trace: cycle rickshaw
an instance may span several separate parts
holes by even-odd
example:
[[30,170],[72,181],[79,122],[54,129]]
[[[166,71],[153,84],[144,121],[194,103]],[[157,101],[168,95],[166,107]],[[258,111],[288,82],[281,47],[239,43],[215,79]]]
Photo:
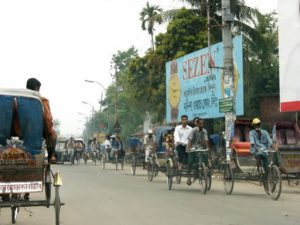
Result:
[[[53,205],[55,209],[55,224],[59,225],[60,221],[60,207],[64,204],[60,200],[59,189],[62,183],[59,172],[55,173],[51,170],[51,166],[45,158],[45,151],[42,147],[43,133],[43,106],[39,94],[33,91],[20,89],[0,89],[0,182],[0,194],[2,201],[0,201],[0,208],[10,208],[12,213],[11,222],[16,223],[18,213],[22,207],[32,207],[43,206],[48,208]],[[21,140],[13,135],[14,130],[13,126],[16,116],[22,133]],[[31,200],[28,198],[29,194],[45,191],[45,199],[39,200]],[[55,190],[54,203],[51,202],[51,189],[53,183]]]
[[131,162],[130,160],[131,166],[131,171],[132,175],[135,175],[137,166],[141,166],[144,167],[145,165],[145,151],[143,147],[143,143],[140,138],[136,137],[131,137],[128,139],[130,156]]
[[[174,128],[167,126],[159,127],[156,132],[157,151],[152,153],[150,157],[147,170],[148,180],[152,181],[155,176],[160,172],[164,173],[166,175],[168,188],[171,191],[173,183],[173,179],[175,176],[177,184],[181,183],[181,177],[187,177],[188,172],[187,165],[183,165],[183,167],[180,171],[178,168],[178,157],[173,145],[171,148],[169,144],[166,144],[166,138],[173,136]],[[203,155],[207,154],[208,149],[203,149],[200,148],[196,149],[192,149],[191,153],[196,153],[198,161],[192,165],[191,176],[194,180],[198,179],[202,193],[206,193],[210,189],[211,185],[211,172],[205,164],[203,159]]]
[[223,179],[224,185],[224,189],[226,194],[232,194],[235,180],[245,180],[251,182],[257,182],[264,187],[266,194],[271,196],[273,200],[278,200],[280,196],[281,192],[282,186],[281,174],[278,166],[274,158],[279,153],[275,150],[265,149],[258,149],[258,151],[264,152],[269,154],[269,158],[268,171],[264,171],[262,164],[258,165],[256,160],[250,151],[251,146],[249,138],[249,133],[251,129],[251,120],[242,119],[235,122],[234,136],[231,145],[232,155],[230,161],[225,161],[224,168],[224,175]]
[[281,156],[281,168],[284,168],[282,172],[285,176],[283,174],[282,178],[287,180],[290,186],[300,185],[300,132],[299,128],[297,124],[293,122],[282,121],[274,124],[273,129],[273,140],[275,140],[279,151]]
[[115,167],[117,171],[118,169],[118,164],[122,165],[121,166],[121,170],[123,170],[124,166],[125,156],[125,152],[123,148],[123,144],[124,143],[120,142],[121,148],[120,150],[114,152],[113,156],[110,155],[112,150],[111,148],[109,149],[104,148],[104,152],[102,152],[102,168],[105,169],[105,167],[106,163],[110,163],[115,164]]

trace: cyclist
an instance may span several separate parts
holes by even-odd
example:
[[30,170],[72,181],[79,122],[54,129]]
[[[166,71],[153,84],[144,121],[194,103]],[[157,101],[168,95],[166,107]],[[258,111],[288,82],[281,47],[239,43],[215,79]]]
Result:
[[186,115],[182,115],[181,118],[181,125],[176,126],[174,133],[175,148],[178,155],[178,169],[181,170],[183,164],[187,164],[187,159],[188,157],[186,151],[186,146],[188,142],[188,138],[192,129],[189,125],[188,127],[188,116]]
[[143,142],[145,149],[145,163],[148,163],[150,154],[152,150],[153,151],[156,147],[156,139],[154,135],[153,136],[153,132],[150,128],[144,138],[144,142]]
[[[191,151],[192,148],[207,148],[209,147],[208,142],[208,135],[207,131],[204,127],[204,120],[198,117],[195,117],[193,121],[196,126],[194,127],[189,135],[188,139],[187,152]],[[191,186],[191,172],[193,165],[195,165],[198,161],[198,153],[196,152],[192,152],[188,153],[188,165],[187,180],[187,184]],[[208,166],[208,155],[207,153],[203,153],[202,155],[205,165]]]
[[252,122],[254,129],[250,131],[249,135],[251,146],[250,150],[256,159],[257,163],[257,170],[259,170],[259,166],[261,165],[261,161],[263,163],[263,167],[266,174],[267,174],[268,170],[268,156],[269,156],[268,152],[263,151],[259,151],[262,149],[265,150],[269,150],[270,148],[273,144],[272,140],[270,137],[269,133],[265,130],[261,129],[261,122],[259,118],[254,118]]

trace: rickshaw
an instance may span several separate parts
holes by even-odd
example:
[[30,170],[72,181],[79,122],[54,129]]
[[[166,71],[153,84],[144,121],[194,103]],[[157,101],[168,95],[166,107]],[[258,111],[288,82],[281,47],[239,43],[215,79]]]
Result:
[[[1,194],[0,208],[10,208],[12,212],[11,221],[14,225],[17,219],[17,215],[22,207],[32,207],[43,206],[48,208],[53,205],[55,209],[55,224],[60,225],[60,207],[64,204],[60,200],[59,189],[62,184],[61,178],[59,172],[54,173],[51,169],[51,166],[45,158],[45,151],[42,147],[43,135],[43,105],[39,94],[34,91],[19,89],[0,89],[0,181],[0,186]],[[27,195],[45,191],[45,199],[39,200],[30,200]],[[16,121],[19,125],[22,132],[21,140],[15,136],[14,125]],[[51,191],[52,181],[55,188],[55,195],[53,204],[51,201]]]
[[123,170],[124,166],[125,156],[125,150],[124,152],[122,141],[121,143],[121,150],[115,152],[113,156],[114,157],[110,157],[110,153],[111,149],[105,149],[104,154],[102,154],[102,168],[105,169],[105,167],[106,163],[110,163],[115,164],[115,167],[117,171],[118,169],[118,164],[122,165],[121,166],[121,170]]
[[76,138],[75,141],[74,157],[76,162],[77,162],[77,165],[80,164],[80,160],[83,156],[83,153],[85,149],[85,144],[82,138]]
[[87,146],[83,152],[83,158],[86,166],[87,164],[87,162],[90,158],[94,164],[95,166],[97,162],[100,162],[100,149],[93,149],[91,146],[91,142],[92,144],[93,139],[89,139],[88,142]]
[[129,147],[131,168],[131,171],[132,175],[135,175],[137,166],[145,166],[145,151],[143,147],[143,143],[140,138],[136,137],[131,137],[128,139]]
[[251,182],[259,182],[260,185],[264,187],[266,194],[271,196],[272,199],[277,200],[279,199],[281,193],[282,183],[280,171],[278,166],[274,160],[274,158],[278,152],[276,150],[268,149],[257,149],[263,152],[269,153],[268,173],[263,169],[262,164],[258,165],[255,158],[250,151],[251,146],[249,137],[249,133],[252,128],[251,120],[247,119],[240,119],[235,122],[234,132],[234,136],[230,147],[232,151],[230,162],[225,162],[224,169],[224,175],[223,179],[224,185],[224,189],[226,194],[232,194],[235,180],[245,180]]
[[283,173],[286,174],[282,176],[283,179],[287,179],[289,186],[296,185],[300,185],[300,133],[298,125],[294,122],[282,121],[274,124],[272,133],[273,135],[273,139],[276,143],[281,156],[281,168],[285,168],[284,169]]

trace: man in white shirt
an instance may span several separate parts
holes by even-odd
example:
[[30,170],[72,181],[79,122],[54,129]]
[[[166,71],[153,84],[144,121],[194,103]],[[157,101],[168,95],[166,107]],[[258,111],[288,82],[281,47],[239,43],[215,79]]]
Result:
[[178,159],[179,163],[178,168],[180,171],[182,168],[182,164],[187,164],[188,155],[186,152],[186,146],[188,142],[188,138],[192,129],[191,127],[187,125],[188,123],[188,116],[186,115],[182,115],[181,118],[181,125],[176,126],[174,133],[174,135],[175,147],[178,154]]

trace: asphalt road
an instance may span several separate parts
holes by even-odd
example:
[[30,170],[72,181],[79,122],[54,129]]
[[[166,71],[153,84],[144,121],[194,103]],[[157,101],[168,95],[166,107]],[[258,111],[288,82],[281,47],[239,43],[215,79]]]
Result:
[[[58,170],[62,172],[63,184],[60,191],[61,199],[66,205],[61,207],[61,225],[96,225],[100,224],[107,225],[187,225],[300,225],[300,186],[290,187],[284,182],[282,195],[278,201],[271,200],[264,192],[262,187],[257,184],[242,182],[235,183],[233,194],[229,196],[223,192],[223,183],[216,177],[214,178],[211,191],[204,195],[199,192],[199,186],[196,182],[191,186],[187,186],[184,178],[180,185],[174,183],[172,191],[167,190],[166,177],[161,173],[151,183],[147,181],[146,172],[138,168],[136,177],[131,175],[129,167],[125,167],[124,171],[115,171],[110,164],[104,171],[99,164],[95,166],[90,162],[86,167],[83,163],[79,166],[61,165],[52,166],[54,171]],[[37,208],[21,208],[17,221],[18,225],[55,225],[54,208],[35,207]],[[0,225],[11,224],[11,216],[10,209],[2,209],[0,213]],[[44,194],[32,194],[30,199],[43,198]]]

